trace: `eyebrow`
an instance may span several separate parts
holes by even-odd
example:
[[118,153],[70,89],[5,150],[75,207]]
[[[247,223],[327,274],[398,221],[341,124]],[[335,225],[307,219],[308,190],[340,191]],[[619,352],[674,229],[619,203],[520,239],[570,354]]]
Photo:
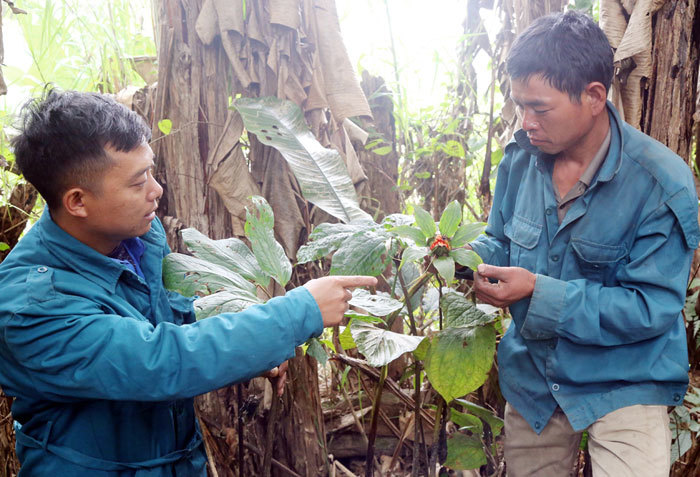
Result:
[[151,164],[147,167],[141,170],[140,170],[131,176],[129,180],[133,181],[137,179],[142,175],[155,166],[155,162],[152,160],[156,157],[154,156],[152,159]]
[[534,107],[541,106],[545,106],[548,104],[547,103],[541,100],[537,100],[525,101],[524,102],[520,101],[511,95],[510,97],[513,102],[517,105],[522,106],[529,106]]

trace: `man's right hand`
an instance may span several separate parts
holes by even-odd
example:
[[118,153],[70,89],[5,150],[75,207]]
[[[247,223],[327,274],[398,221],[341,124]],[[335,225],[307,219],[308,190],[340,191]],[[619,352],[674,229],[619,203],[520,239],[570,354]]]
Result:
[[367,286],[376,286],[378,280],[374,277],[366,276],[330,276],[317,279],[311,280],[304,285],[314,298],[321,312],[324,327],[334,326],[340,324],[345,313],[350,308],[348,303],[352,296],[352,289],[356,287]]

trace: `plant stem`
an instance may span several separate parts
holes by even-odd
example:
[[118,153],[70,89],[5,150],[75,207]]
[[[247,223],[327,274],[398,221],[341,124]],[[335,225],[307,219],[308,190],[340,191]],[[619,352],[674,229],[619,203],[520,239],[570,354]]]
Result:
[[[415,366],[415,380],[414,403],[414,444],[412,468],[412,477],[418,477],[419,467],[420,430],[422,423],[420,415],[421,403],[420,384],[421,362],[417,358],[414,360]],[[417,330],[411,300],[412,296],[407,288],[402,274],[398,271],[397,275],[405,298],[405,304],[408,312],[412,334],[417,336]]]
[[365,477],[373,477],[374,444],[375,442],[379,415],[379,411],[384,382],[388,373],[388,365],[383,366],[373,405],[370,432],[368,439],[368,444],[366,460],[366,464]]
[[[424,272],[415,282],[412,286],[409,287],[407,291],[405,289],[402,284],[402,288],[404,292],[403,302],[409,306],[410,298],[432,277],[432,273],[428,272]],[[401,310],[400,309],[387,316],[386,321],[389,328],[391,328],[391,326],[396,317],[400,314]],[[414,335],[418,332],[412,326],[412,332]],[[400,276],[401,272],[397,270],[397,274]]]
[[436,419],[435,426],[433,430],[433,438],[432,451],[430,456],[429,471],[429,477],[435,477],[435,468],[438,461],[438,457],[440,442],[440,433],[443,426],[443,413],[445,402],[443,398],[438,395],[438,401],[436,413]]
[[419,463],[420,433],[422,425],[422,420],[420,415],[421,403],[421,389],[420,378],[422,367],[422,363],[416,357],[415,362],[415,379],[414,402],[414,448],[412,466],[412,476],[417,477],[418,475],[420,465]]
[[443,330],[443,312],[441,302],[442,304],[442,282],[438,274],[434,274],[438,282],[438,287],[439,299],[438,304],[439,304],[438,308],[439,316],[439,330]]

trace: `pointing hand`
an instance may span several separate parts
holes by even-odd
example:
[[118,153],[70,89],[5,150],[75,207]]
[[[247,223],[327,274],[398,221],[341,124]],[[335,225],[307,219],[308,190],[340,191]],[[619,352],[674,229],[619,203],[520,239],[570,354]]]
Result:
[[376,277],[362,276],[330,276],[309,281],[304,286],[309,291],[316,301],[322,314],[323,323],[324,327],[328,327],[338,325],[341,321],[345,313],[349,308],[348,302],[352,297],[352,289],[356,287],[367,286],[374,286],[378,283]]

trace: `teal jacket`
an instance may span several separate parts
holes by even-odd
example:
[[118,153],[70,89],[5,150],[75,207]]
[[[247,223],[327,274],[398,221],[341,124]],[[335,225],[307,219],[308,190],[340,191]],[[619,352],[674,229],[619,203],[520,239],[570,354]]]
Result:
[[485,261],[494,265],[523,267],[538,275],[533,295],[511,305],[512,323],[498,347],[499,377],[503,396],[519,411],[537,433],[541,432],[558,405],[565,412],[574,429],[581,430],[615,409],[637,404],[681,405],[688,381],[688,363],[685,328],[682,314],[691,261],[700,236],[697,219],[698,203],[690,168],[666,147],[621,121],[612,105],[608,104],[612,133],[608,155],[586,193],[578,198],[559,224],[552,181],[552,158],[540,154],[521,133],[507,147],[499,171],[486,235],[472,244]]
[[303,287],[237,314],[226,313],[196,322],[191,300],[162,288],[161,260],[169,251],[161,223],[156,219],[150,231],[141,238],[147,247],[140,262],[145,280],[122,265],[79,242],[59,228],[46,211],[0,266],[0,385],[7,395],[16,397],[12,409],[17,431],[17,451],[22,467],[19,476],[162,477],[205,476],[205,455],[195,420],[192,397],[258,375],[294,355],[294,347],[322,331],[322,316],[312,295]]

